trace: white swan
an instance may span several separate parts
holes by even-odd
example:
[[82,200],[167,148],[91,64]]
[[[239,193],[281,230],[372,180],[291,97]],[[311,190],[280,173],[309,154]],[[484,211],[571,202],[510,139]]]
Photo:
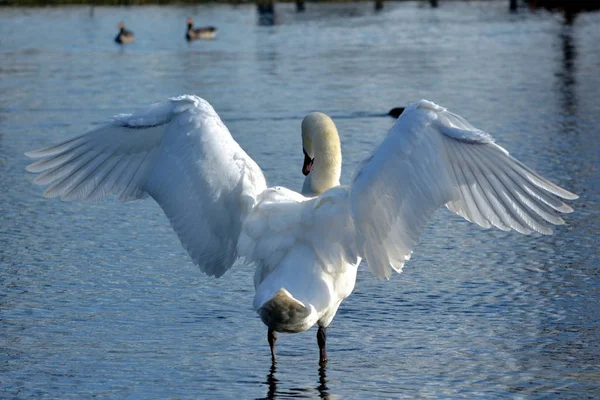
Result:
[[268,188],[260,168],[239,146],[210,104],[199,97],[185,95],[157,104],[138,114],[117,116],[112,122],[66,142],[25,154],[38,160],[27,167],[30,172],[40,173],[34,183],[49,185],[43,195],[68,200],[94,200],[113,194],[123,202],[151,196],[164,210],[180,240],[200,269],[209,275],[222,276],[239,256],[256,265],[254,307],[267,327],[272,358],[275,362],[275,332],[301,332],[318,323],[317,339],[320,351],[320,362],[326,362],[325,333],[340,304],[353,291],[358,265],[363,258],[375,276],[389,278],[393,270],[399,272],[410,256],[424,227],[436,209],[443,205],[467,219],[486,228],[493,226],[526,234],[533,232],[551,234],[551,224],[564,224],[559,215],[573,210],[560,199],[573,199],[577,196],[551,183],[512,157],[486,133],[475,128],[462,118],[433,103],[423,100],[407,108],[379,147],[362,164],[349,187],[339,186],[341,155],[339,137],[333,121],[323,113],[310,113],[302,123],[302,137],[305,156],[303,171],[306,176],[303,190],[309,197],[281,187]]

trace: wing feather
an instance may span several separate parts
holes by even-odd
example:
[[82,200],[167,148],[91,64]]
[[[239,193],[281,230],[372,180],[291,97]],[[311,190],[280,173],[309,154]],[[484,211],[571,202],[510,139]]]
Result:
[[552,226],[565,223],[558,213],[569,213],[573,210],[562,199],[576,199],[576,195],[550,182],[522,163],[509,155],[508,151],[497,145],[489,134],[475,128],[463,118],[427,101],[423,100],[406,109],[381,145],[362,164],[353,181],[349,199],[352,216],[356,228],[359,253],[367,262],[372,272],[382,278],[389,278],[393,269],[400,272],[405,261],[409,259],[422,231],[436,209],[445,204],[448,209],[485,228],[493,226],[503,230],[515,230],[525,235],[534,231],[544,234],[552,234]]
[[519,164],[510,164],[506,165],[503,158],[497,156],[496,154],[492,153],[490,158],[497,166],[502,165],[507,174],[521,187],[525,189],[530,194],[555,210],[564,213],[569,213],[573,211],[571,207],[562,201],[559,197],[566,199],[576,199],[572,193],[568,192],[563,195],[553,195],[553,192],[545,191],[542,183],[532,175],[527,173],[521,169]]
[[[476,169],[478,178],[475,183],[481,185],[483,193],[486,197],[493,210],[492,218],[499,218],[502,223],[502,228],[514,229],[521,233],[531,233],[522,225],[521,220],[515,211],[513,205],[505,195],[506,190],[494,179],[494,175],[489,173],[487,169],[477,164],[476,159],[473,155],[473,148],[469,147],[468,149],[455,143],[454,150],[457,154],[462,154],[466,162],[468,168]],[[472,185],[473,181],[468,184]]]
[[[497,176],[509,185],[514,188],[514,194],[526,208],[531,209],[547,222],[556,225],[564,224],[564,220],[557,214],[556,210],[563,212],[571,212],[572,209],[557,199],[551,199],[556,201],[557,208],[553,208],[541,199],[547,197],[543,193],[518,176],[513,175],[513,171],[505,166],[499,163],[493,157],[489,158],[493,168],[503,172]],[[561,207],[557,204],[559,203],[567,207]]]
[[90,185],[86,185],[86,191],[84,191],[72,199],[86,199],[90,201],[96,201],[102,198],[106,197],[112,187],[111,176],[115,177],[117,169],[123,166],[122,160],[127,156],[124,154],[121,155],[109,157],[105,163],[99,167],[99,168],[95,173],[95,177]]
[[[486,175],[490,176],[490,180],[494,181],[494,186],[502,188],[502,194],[514,211],[522,223],[527,226],[526,231],[520,233],[530,233],[530,229],[543,234],[552,234],[552,229],[546,222],[552,222],[543,217],[547,213],[536,205],[533,199],[528,198],[523,191],[521,187],[508,177],[505,171],[505,165],[495,163],[490,157],[485,158],[480,154],[469,147],[466,151],[471,151],[474,155],[473,159],[479,168]],[[554,220],[555,224],[560,224],[562,220]]]
[[[451,163],[451,169],[454,174],[454,178],[461,195],[458,200],[457,209],[464,214],[466,219],[487,228],[491,226],[487,219],[483,215],[488,214],[493,219],[499,221],[499,219],[491,207],[486,203],[485,194],[480,191],[481,185],[479,181],[481,178],[477,172],[472,170],[464,160],[459,160],[463,162]],[[453,142],[449,140],[448,146],[454,146]],[[469,185],[469,182],[473,182],[473,185]]]
[[[71,147],[71,151],[67,152],[58,153],[58,155],[52,154],[46,156],[42,155],[38,157],[47,157],[49,158],[44,158],[31,164],[26,168],[28,172],[38,173],[44,171],[50,170],[62,165],[79,155],[88,150],[88,148],[81,149],[85,142],[80,142],[78,145]],[[31,154],[38,154],[34,152],[25,153],[30,157],[36,157]]]
[[47,197],[59,197],[64,200],[98,200],[110,194],[125,202],[152,196],[167,215],[180,240],[196,264],[208,275],[220,276],[229,269],[237,257],[236,246],[242,223],[255,203],[256,196],[267,187],[260,169],[235,141],[210,104],[197,96],[181,96],[155,105],[139,113],[118,115],[111,123],[99,127],[85,134],[50,147],[25,153],[29,158],[39,159],[26,168],[29,172],[39,173],[34,182],[48,187],[43,194]]
[[[41,149],[30,151],[25,153],[25,155],[31,158],[36,158],[49,157],[54,156],[58,154],[63,154],[66,150],[71,149],[75,147],[77,142],[82,143],[84,142],[84,135],[81,135],[60,143],[56,145]],[[39,172],[30,170],[31,164],[26,170],[33,172]],[[35,163],[31,165],[35,165]]]

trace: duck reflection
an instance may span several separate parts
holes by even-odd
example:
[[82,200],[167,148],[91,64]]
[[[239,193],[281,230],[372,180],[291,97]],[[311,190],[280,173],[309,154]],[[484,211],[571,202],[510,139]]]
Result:
[[320,366],[318,370],[318,384],[315,389],[289,388],[286,390],[282,390],[280,380],[276,377],[277,369],[277,364],[273,362],[266,377],[267,393],[265,399],[270,400],[281,398],[307,398],[309,393],[317,391],[316,393],[320,399],[331,399],[329,389],[327,385],[326,366]]

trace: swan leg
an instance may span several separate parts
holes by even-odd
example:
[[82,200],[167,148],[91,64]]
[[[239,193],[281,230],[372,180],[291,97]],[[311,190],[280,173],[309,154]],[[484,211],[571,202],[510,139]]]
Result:
[[319,348],[319,352],[320,356],[319,363],[320,364],[322,365],[327,363],[326,342],[326,328],[324,327],[319,326],[317,333],[317,340]]
[[268,342],[270,346],[271,353],[272,359],[272,363],[276,363],[275,343],[277,339],[277,335],[273,329],[269,328],[268,331]]

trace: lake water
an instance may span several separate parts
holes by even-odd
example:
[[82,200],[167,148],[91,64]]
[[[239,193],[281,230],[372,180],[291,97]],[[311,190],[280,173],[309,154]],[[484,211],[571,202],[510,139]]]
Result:
[[[377,13],[372,3],[308,4],[306,13],[296,14],[294,5],[277,4],[277,25],[261,27],[254,5],[224,5],[121,7],[0,8],[0,398],[207,398],[211,399],[292,398],[367,399],[382,398],[600,398],[600,13],[580,14],[568,25],[560,14],[522,9],[511,15],[506,1],[492,2],[442,2],[437,10],[416,2],[388,3]],[[158,206],[151,200],[124,205],[111,200],[88,204],[45,200],[24,169],[28,162],[23,153],[82,133],[121,112],[129,112],[180,93],[194,93],[211,101],[237,140],[263,168],[270,184],[301,188],[300,120],[312,110],[330,113],[340,130],[344,155],[343,182],[349,182],[356,164],[376,146],[393,123],[386,111],[425,97],[449,108],[495,136],[500,145],[556,183],[582,196],[555,235],[547,237],[481,230],[441,208],[403,272],[382,283],[361,267],[355,291],[342,305],[328,332],[329,365],[319,370],[315,329],[296,335],[279,335],[279,360],[273,371],[264,326],[251,308],[253,295],[252,268],[236,266],[221,279],[206,278],[189,260]],[[219,27],[216,41],[187,43],[184,39],[186,17]],[[137,42],[122,49],[112,42],[121,19],[136,33]]]

